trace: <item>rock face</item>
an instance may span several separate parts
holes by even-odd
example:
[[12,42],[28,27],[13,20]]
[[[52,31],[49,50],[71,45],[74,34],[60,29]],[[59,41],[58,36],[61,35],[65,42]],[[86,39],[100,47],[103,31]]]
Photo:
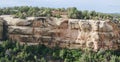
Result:
[[2,35],[3,31],[3,20],[4,19],[0,18],[0,39],[4,38],[2,37],[3,33]]
[[118,43],[119,39],[120,40],[118,29],[118,27],[113,22],[109,21],[94,21],[91,20],[87,21],[79,21],[78,23],[80,28],[78,34],[79,34],[76,40],[76,43],[78,43],[82,46],[83,46],[94,49],[94,50],[103,49],[107,50],[108,49],[117,49],[119,44]]
[[8,25],[6,21],[2,18],[0,16],[0,40],[6,40],[8,36],[7,37],[8,32],[7,34],[8,29]]
[[[15,25],[8,26],[8,29],[9,39],[13,41],[26,42],[34,43],[38,43],[46,45],[52,47],[58,46],[61,47],[74,49],[79,48],[83,49],[88,48],[92,49],[93,50],[97,50],[102,49],[106,50],[110,49],[111,50],[115,50],[119,48],[120,42],[120,30],[116,24],[110,21],[94,20],[88,20],[70,19],[60,19],[52,18],[38,17],[35,19],[24,21],[20,21],[15,24]],[[2,31],[2,30],[0,31],[1,33]]]

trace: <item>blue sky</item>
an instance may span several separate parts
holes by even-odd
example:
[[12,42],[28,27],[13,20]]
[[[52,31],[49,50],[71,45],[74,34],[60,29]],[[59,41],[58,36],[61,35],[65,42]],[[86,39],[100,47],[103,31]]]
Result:
[[45,7],[60,8],[66,7],[64,8],[71,7],[76,7],[80,10],[91,10],[89,11],[94,10],[98,12],[111,13],[120,13],[120,0],[0,0],[0,7],[5,7],[20,6],[32,6]]

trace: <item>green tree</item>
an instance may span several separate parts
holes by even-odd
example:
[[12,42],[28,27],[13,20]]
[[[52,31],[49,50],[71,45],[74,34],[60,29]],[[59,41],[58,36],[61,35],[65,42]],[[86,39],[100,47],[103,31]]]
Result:
[[83,19],[87,19],[88,15],[88,10],[84,10],[82,13],[82,17]]
[[68,18],[79,19],[80,18],[80,14],[81,12],[76,9],[78,8],[73,7],[72,8],[68,8],[67,10],[68,14]]

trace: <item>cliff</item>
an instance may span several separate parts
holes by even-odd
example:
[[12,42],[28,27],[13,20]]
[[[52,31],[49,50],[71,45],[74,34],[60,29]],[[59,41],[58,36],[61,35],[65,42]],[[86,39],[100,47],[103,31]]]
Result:
[[[58,18],[60,19],[55,18],[37,17],[32,18],[34,19],[29,19],[31,18],[24,20],[24,21],[20,19],[16,19],[17,22],[13,22],[15,21],[9,19],[9,23],[8,20],[4,18],[4,20],[8,22],[7,24],[8,28],[8,38],[9,40],[22,42],[29,43],[38,43],[43,44],[48,46],[53,47],[57,46],[65,48],[76,49],[80,48],[82,49],[89,48],[96,51],[97,50],[101,49],[108,50],[115,50],[120,48],[119,46],[120,44],[120,28],[119,30],[118,25],[111,21],[107,20],[89,20],[71,19],[66,19]],[[2,22],[0,22],[0,28],[1,26],[0,31],[1,33],[3,32],[2,25],[3,27]],[[1,34],[0,37],[1,38],[2,38]]]

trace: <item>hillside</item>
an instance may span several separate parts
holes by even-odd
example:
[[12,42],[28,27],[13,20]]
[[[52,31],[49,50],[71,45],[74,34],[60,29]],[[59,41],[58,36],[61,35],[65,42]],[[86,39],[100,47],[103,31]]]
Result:
[[19,7],[12,7],[0,8],[0,62],[120,62],[120,14],[111,14],[98,12],[94,11],[90,11],[86,10],[82,11],[74,7],[66,8],[52,8],[38,7],[23,6]]

